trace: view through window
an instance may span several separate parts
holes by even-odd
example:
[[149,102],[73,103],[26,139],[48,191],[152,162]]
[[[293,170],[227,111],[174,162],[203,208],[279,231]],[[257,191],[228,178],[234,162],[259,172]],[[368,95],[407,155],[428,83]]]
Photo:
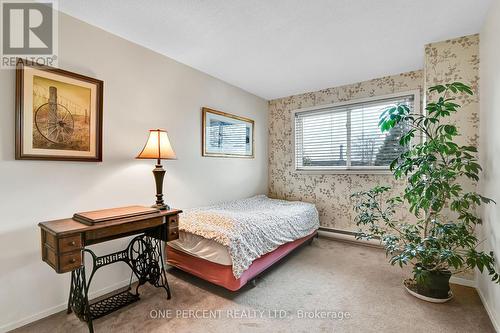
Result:
[[295,112],[295,164],[297,170],[351,170],[387,169],[392,161],[403,152],[405,148],[399,145],[399,140],[406,129],[404,124],[394,127],[390,132],[382,133],[378,126],[380,114],[388,107],[398,104],[404,104],[413,110],[415,98],[413,94],[402,96],[370,100],[365,102],[322,108],[314,110],[301,111]]

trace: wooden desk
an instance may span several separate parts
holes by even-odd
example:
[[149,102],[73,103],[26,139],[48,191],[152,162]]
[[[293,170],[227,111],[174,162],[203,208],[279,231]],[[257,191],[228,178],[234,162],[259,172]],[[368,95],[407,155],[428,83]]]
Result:
[[[178,238],[178,215],[181,210],[169,210],[156,213],[104,222],[89,226],[71,219],[63,219],[39,223],[41,230],[42,259],[58,273],[71,272],[71,283],[68,304],[68,313],[73,312],[83,321],[87,322],[90,332],[93,332],[92,320],[98,318],[139,299],[138,288],[147,282],[157,287],[165,288],[169,300],[171,295],[166,276],[162,251],[161,241],[170,241]],[[93,277],[98,268],[117,262],[126,262],[139,281],[134,293],[130,292],[131,285],[127,290],[97,302],[88,302],[88,291]],[[137,235],[124,250],[102,256],[97,256],[86,246],[132,235]],[[85,271],[84,253],[91,255],[93,262],[91,274],[87,282]]]

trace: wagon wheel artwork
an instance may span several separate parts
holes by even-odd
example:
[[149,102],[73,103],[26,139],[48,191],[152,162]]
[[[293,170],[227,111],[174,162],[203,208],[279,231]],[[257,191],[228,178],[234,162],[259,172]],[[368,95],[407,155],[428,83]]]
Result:
[[49,89],[49,96],[48,103],[43,104],[36,110],[34,120],[36,128],[41,135],[46,139],[51,142],[60,144],[68,142],[74,133],[74,121],[73,116],[66,107],[57,103],[57,88],[52,86]]

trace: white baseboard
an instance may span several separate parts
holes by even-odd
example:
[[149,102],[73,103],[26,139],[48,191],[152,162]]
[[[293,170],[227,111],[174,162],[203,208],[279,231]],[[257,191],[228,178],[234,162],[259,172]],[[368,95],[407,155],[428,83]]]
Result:
[[477,284],[476,280],[471,280],[458,277],[454,276],[453,275],[450,279],[450,283],[475,288],[477,289]]
[[[0,332],[6,332],[15,329],[33,322],[44,318],[61,311],[66,310],[67,306],[67,302],[57,305],[33,315],[29,316],[17,321],[9,323],[0,327]],[[131,279],[127,279],[114,284],[99,290],[90,293],[88,298],[93,299],[99,297],[116,290],[124,287],[128,285]],[[132,284],[138,280],[135,277],[132,281]]]
[[477,291],[484,307],[485,307],[487,313],[491,321],[494,328],[497,333],[500,333],[500,324],[496,319],[494,312],[491,309],[484,296],[482,292],[479,288],[476,288]]

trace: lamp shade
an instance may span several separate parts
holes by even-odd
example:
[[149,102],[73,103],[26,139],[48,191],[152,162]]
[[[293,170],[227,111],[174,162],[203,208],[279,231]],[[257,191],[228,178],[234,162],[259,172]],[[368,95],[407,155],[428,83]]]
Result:
[[156,129],[150,131],[149,137],[143,149],[140,153],[136,158],[141,159],[176,159],[176,155],[172,147],[167,133],[165,130]]

